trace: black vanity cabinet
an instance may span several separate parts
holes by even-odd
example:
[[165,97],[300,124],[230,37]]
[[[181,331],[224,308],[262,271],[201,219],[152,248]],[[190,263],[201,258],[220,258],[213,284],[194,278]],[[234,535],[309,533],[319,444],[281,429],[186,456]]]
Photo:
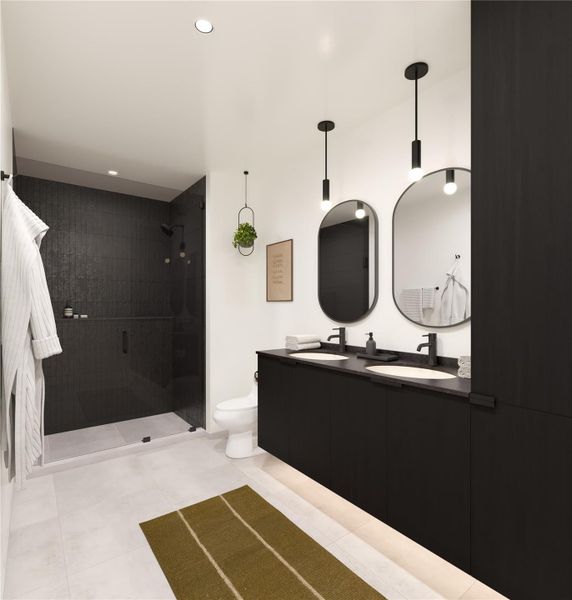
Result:
[[387,402],[387,440],[388,450],[387,485],[388,505],[387,523],[391,526],[465,571],[469,570],[469,407],[466,399],[427,391],[403,387],[399,388],[386,388]]
[[[330,449],[331,439],[330,416],[330,401],[332,385],[328,372],[291,361],[294,367],[287,363],[283,368],[283,374],[289,378],[286,387],[290,392],[293,388],[295,393],[290,393],[283,418],[288,423],[289,445],[289,464],[325,486],[331,487],[331,466]],[[279,386],[285,382],[278,382]]]
[[331,390],[331,458],[332,466],[331,489],[338,494],[377,518],[385,521],[387,514],[387,445],[386,440],[387,418],[387,405],[384,390],[363,377],[333,373],[327,374],[333,384]]
[[289,361],[282,362],[278,360],[259,356],[258,361],[258,371],[259,375],[258,388],[258,445],[285,462],[290,463],[289,446],[289,429],[290,425],[289,410],[291,400],[295,395],[295,385],[294,374],[296,363]]
[[329,392],[331,384],[327,373],[290,360],[269,359],[260,355],[259,360],[258,416],[259,446],[325,486],[330,486],[331,478],[330,442],[331,438]]
[[385,518],[385,471],[386,467],[385,420],[385,404],[378,390],[366,379],[344,375],[289,360],[271,359],[259,355],[259,385],[258,428],[259,446],[379,518]]
[[302,364],[291,359],[259,355],[259,445],[266,450],[371,514],[463,569],[469,569],[469,408],[467,398],[404,386],[396,382],[336,371],[318,366]]

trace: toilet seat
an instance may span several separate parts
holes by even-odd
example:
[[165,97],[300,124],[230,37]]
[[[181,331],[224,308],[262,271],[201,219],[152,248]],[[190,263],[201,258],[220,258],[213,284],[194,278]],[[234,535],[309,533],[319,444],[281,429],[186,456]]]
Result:
[[216,410],[227,411],[232,411],[245,410],[257,408],[258,403],[256,395],[251,395],[243,397],[234,398],[227,400],[221,402],[216,405]]

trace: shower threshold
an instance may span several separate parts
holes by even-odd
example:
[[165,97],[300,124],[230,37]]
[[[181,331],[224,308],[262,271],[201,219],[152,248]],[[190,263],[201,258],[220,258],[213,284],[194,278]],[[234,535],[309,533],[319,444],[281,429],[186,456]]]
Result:
[[188,432],[191,426],[174,412],[161,414],[97,426],[47,435],[44,440],[45,456],[44,464],[46,464],[138,443],[152,441],[157,439]]

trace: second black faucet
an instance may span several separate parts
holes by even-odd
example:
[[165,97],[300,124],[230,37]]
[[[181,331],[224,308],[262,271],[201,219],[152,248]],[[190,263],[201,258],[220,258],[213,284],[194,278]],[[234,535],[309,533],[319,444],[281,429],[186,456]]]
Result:
[[428,338],[428,342],[419,344],[417,348],[417,352],[420,352],[423,347],[428,347],[428,366],[437,366],[437,333],[429,333],[422,336]]
[[340,332],[337,334],[330,335],[327,339],[327,341],[334,339],[339,339],[339,352],[346,352],[346,327],[338,327],[332,329]]

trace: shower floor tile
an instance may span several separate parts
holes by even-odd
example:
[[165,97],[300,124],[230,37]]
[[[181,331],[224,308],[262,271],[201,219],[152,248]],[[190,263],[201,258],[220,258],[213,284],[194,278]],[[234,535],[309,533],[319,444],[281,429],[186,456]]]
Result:
[[139,442],[145,437],[150,436],[152,439],[185,432],[189,429],[189,424],[173,412],[130,420],[49,435],[45,436],[45,462],[49,463]]

